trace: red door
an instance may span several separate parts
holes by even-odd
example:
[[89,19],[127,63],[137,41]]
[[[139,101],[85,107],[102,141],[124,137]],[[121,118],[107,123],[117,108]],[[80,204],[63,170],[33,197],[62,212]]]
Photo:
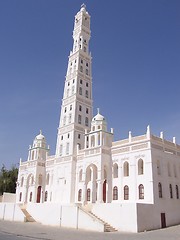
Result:
[[161,213],[161,228],[166,228],[166,218],[165,213]]
[[37,193],[37,203],[40,203],[41,195],[41,186],[38,186]]
[[103,200],[105,204],[106,201],[106,179],[103,184]]

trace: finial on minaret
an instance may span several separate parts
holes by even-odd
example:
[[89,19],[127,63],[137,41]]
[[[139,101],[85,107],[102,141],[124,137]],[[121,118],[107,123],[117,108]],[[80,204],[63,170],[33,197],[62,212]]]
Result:
[[97,114],[99,114],[100,113],[100,109],[98,107],[97,109]]
[[160,138],[163,139],[164,137],[164,136],[163,132],[160,132]]
[[40,134],[42,135],[42,130],[40,130]]
[[81,9],[86,9],[86,5],[84,3],[81,5]]
[[176,137],[173,137],[173,143],[176,144]]
[[147,128],[147,132],[146,133],[147,137],[150,137],[150,125],[148,125]]
[[129,143],[131,141],[132,137],[132,133],[133,132],[129,131]]

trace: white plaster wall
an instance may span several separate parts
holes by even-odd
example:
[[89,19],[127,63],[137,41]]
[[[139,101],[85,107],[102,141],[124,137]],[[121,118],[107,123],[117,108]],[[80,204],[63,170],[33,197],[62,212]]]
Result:
[[104,230],[104,225],[100,222],[94,219],[88,215],[80,209],[78,208],[79,213],[78,216],[78,228],[89,230],[93,230],[101,232],[105,231]]
[[92,212],[99,217],[120,231],[137,232],[137,222],[136,207],[136,203],[124,203],[120,204],[114,203],[107,203],[105,204],[96,204],[92,205]]
[[[120,154],[114,155],[112,156],[113,160],[113,163],[117,163],[118,165],[118,178],[114,178],[112,179],[113,183],[112,187],[117,186],[118,188],[118,200],[115,202],[133,202],[152,203],[154,202],[153,185],[152,163],[151,156],[151,151],[152,150],[148,149],[147,150],[135,151],[124,154]],[[140,175],[138,175],[138,160],[141,159],[144,161],[144,174]],[[139,199],[139,195],[138,186],[141,184],[145,185],[144,186],[144,199]],[[124,188],[125,184],[129,186],[129,200],[124,200]],[[124,176],[124,171],[123,167],[126,160],[129,164],[129,176]]]
[[8,193],[4,192],[3,195],[2,202],[8,202],[15,203],[16,201],[16,194],[10,193]]
[[95,220],[90,216],[82,211],[79,207],[68,205],[63,205],[52,203],[34,204],[32,203],[27,205],[27,210],[32,216],[36,221],[46,225],[51,225],[63,227],[68,227],[78,229],[84,229],[98,231],[104,231],[104,225],[100,222]]
[[25,217],[18,204],[8,203],[0,203],[0,219],[14,221],[19,221],[23,222],[25,221]]

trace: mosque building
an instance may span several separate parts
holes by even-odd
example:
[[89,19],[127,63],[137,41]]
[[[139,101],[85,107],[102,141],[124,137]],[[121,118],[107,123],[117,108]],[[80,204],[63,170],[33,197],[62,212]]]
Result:
[[[99,230],[100,224],[106,224],[119,231],[127,231],[136,232],[161,228],[180,223],[180,201],[179,197],[180,177],[180,147],[174,137],[172,142],[165,140],[162,132],[159,137],[153,135],[148,125],[144,135],[134,136],[129,132],[128,139],[113,141],[113,129],[108,128],[106,119],[98,109],[97,113],[93,118],[92,111],[93,107],[92,94],[92,58],[89,49],[89,44],[91,35],[90,24],[90,16],[84,3],[75,17],[73,35],[73,46],[70,52],[65,80],[57,138],[55,155],[49,155],[50,150],[42,131],[37,135],[29,148],[27,161],[20,161],[16,193],[16,204],[23,204],[35,220],[47,224],[58,224],[63,222],[63,211],[73,220],[77,209],[83,214],[83,225],[87,221],[88,226],[93,224],[95,230]],[[61,214],[60,218],[56,216],[57,211]]]

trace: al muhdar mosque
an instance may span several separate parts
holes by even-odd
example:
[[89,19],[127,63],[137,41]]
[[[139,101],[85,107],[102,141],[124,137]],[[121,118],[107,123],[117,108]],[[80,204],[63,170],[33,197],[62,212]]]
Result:
[[[98,111],[96,116],[92,117],[92,91],[91,54],[89,50],[89,44],[91,35],[90,26],[90,16],[84,3],[75,17],[73,35],[73,47],[70,52],[62,102],[55,155],[49,157],[49,149],[44,135],[40,132],[29,147],[27,161],[20,161],[16,193],[16,207],[31,215],[34,220],[45,224],[101,231],[121,231],[136,232],[161,228],[180,223],[180,201],[179,197],[180,179],[180,148],[174,137],[172,142],[165,140],[162,132],[159,137],[152,135],[148,126],[144,135],[133,137],[130,131],[127,139],[113,142],[113,129],[108,130],[106,118]],[[20,214],[15,212],[14,219]]]

